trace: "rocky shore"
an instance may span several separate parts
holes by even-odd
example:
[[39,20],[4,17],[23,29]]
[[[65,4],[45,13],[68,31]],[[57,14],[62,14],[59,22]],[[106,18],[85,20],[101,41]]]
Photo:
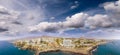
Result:
[[43,51],[39,51],[35,53],[37,54],[34,55],[41,55],[39,54],[44,53],[55,52],[53,53],[57,52],[61,51],[59,52],[70,53],[67,55],[93,55],[92,52],[95,51],[96,51],[97,47],[100,45],[107,43],[108,42],[104,42],[99,44],[98,44],[88,48],[86,50],[76,49],[69,49],[71,48],[67,49],[66,48],[56,49],[51,49]]
[[41,37],[41,38],[26,40],[19,40],[14,42],[14,45],[24,50],[31,50],[35,52],[36,54],[34,55],[40,55],[40,53],[49,52],[58,52],[58,50],[62,52],[68,52],[72,54],[73,52],[74,54],[75,55],[93,55],[91,54],[94,49],[96,49],[97,46],[103,44],[107,42],[104,40],[98,40],[100,39],[97,40],[93,39],[79,38],[57,38],[45,37]]
[[67,55],[92,55],[92,51],[97,48],[97,45],[92,47],[85,49],[87,50],[83,49],[72,49],[68,48],[70,49],[65,48],[57,49],[48,49],[41,51],[37,51],[35,55],[40,55],[40,53],[44,53],[55,52],[53,53],[61,51],[59,52],[69,53],[71,53]]
[[88,52],[90,53],[87,55],[93,55],[92,52],[95,51],[98,46],[96,46],[92,47]]
[[103,42],[99,44],[94,46],[90,49],[89,50],[88,52],[90,53],[87,55],[93,55],[92,52],[97,50],[98,46],[104,44],[108,43],[107,42]]
[[57,50],[50,50],[52,51],[41,52],[37,55],[42,55],[52,53],[62,53],[66,55],[86,55],[88,54],[78,53],[77,53],[69,51]]

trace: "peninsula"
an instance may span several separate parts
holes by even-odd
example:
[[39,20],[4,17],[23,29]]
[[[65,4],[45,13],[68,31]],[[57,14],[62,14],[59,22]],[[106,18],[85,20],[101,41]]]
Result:
[[26,50],[31,50],[35,52],[35,55],[40,55],[41,52],[55,51],[59,51],[70,52],[78,53],[78,55],[91,55],[91,51],[95,49],[98,45],[106,43],[106,40],[99,39],[95,39],[83,38],[65,38],[53,37],[41,36],[43,37],[28,39],[14,41],[14,45],[21,49]]

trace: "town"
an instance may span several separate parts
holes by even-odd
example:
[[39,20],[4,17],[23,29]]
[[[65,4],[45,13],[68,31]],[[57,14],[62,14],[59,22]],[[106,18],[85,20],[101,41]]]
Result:
[[102,44],[106,42],[106,40],[96,39],[82,38],[83,37],[79,38],[65,38],[51,37],[43,36],[39,38],[30,39],[20,40],[15,41],[14,44],[16,46],[24,50],[30,50],[38,52],[48,51],[53,50],[62,50],[66,51],[79,52],[84,54],[88,54],[89,51],[94,47],[98,45]]

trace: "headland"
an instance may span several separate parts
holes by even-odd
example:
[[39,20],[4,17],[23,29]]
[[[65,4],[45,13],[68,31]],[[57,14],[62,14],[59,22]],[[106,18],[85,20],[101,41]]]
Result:
[[42,36],[42,37],[30,39],[18,40],[13,42],[15,46],[16,46],[21,49],[26,50],[30,50],[35,52],[36,54],[34,55],[40,55],[41,52],[54,52],[58,51],[69,52],[74,53],[74,55],[92,55],[91,52],[92,51],[99,45],[106,43],[108,41],[101,39],[96,39],[82,38],[66,38],[52,37]]

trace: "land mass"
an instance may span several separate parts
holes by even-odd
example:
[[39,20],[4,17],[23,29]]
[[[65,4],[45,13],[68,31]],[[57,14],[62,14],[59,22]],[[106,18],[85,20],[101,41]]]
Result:
[[16,46],[21,49],[26,50],[30,50],[35,52],[35,55],[40,55],[40,53],[45,52],[55,52],[60,51],[67,52],[71,52],[71,54],[78,55],[92,55],[91,52],[92,51],[99,45],[106,43],[108,41],[101,39],[96,39],[82,38],[66,38],[52,37],[42,36],[42,37],[30,39],[18,40],[13,42],[15,46]]

